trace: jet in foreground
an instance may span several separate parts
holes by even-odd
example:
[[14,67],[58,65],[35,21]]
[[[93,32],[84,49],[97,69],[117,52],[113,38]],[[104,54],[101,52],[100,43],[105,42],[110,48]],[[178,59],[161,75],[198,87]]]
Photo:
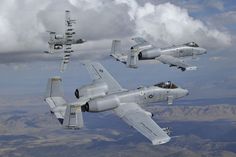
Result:
[[61,65],[61,72],[65,70],[66,67],[69,62],[71,52],[73,52],[72,47],[73,44],[81,44],[85,42],[87,42],[83,39],[74,39],[75,32],[73,26],[76,22],[76,21],[71,19],[70,15],[70,11],[66,10],[65,13],[65,25],[66,27],[65,34],[63,35],[56,34],[56,32],[49,32],[50,37],[49,38],[48,45],[49,43],[49,51],[45,51],[45,53],[54,53],[55,51],[56,50],[62,50],[64,45],[64,56]]
[[114,79],[100,63],[95,62],[91,62],[85,64],[93,80],[92,84],[83,86],[80,88],[75,90],[75,95],[78,101],[73,103],[68,103],[64,100],[63,95],[61,84],[62,80],[58,77],[56,77],[49,79],[47,89],[45,100],[49,105],[52,113],[56,116],[59,121],[65,128],[78,129],[83,127],[83,119],[82,112],[102,112],[110,110],[112,111],[119,117],[142,134],[151,141],[153,145],[164,144],[170,140],[169,133],[169,128],[160,128],[152,119],[153,114],[149,112],[140,107],[146,104],[151,103],[166,101],[170,104],[172,104],[174,100],[188,95],[188,90],[179,87],[170,81],[166,82],[162,82],[152,86],[138,88],[133,90],[129,90],[122,88],[118,82]]
[[111,52],[111,56],[115,58],[116,60],[121,62],[125,64],[130,68],[137,68],[137,62],[142,60],[143,61],[158,61],[167,64],[171,67],[175,66],[183,71],[188,70],[196,70],[197,68],[196,66],[192,66],[184,62],[181,58],[188,57],[192,56],[193,58],[197,56],[198,55],[206,54],[206,49],[200,47],[194,42],[192,42],[180,45],[170,47],[166,48],[158,48],[154,46],[147,41],[140,37],[135,37],[137,38],[133,38],[133,39],[137,44],[131,47],[131,50],[127,53],[122,53],[121,50],[121,41],[119,40],[113,40],[112,45]]

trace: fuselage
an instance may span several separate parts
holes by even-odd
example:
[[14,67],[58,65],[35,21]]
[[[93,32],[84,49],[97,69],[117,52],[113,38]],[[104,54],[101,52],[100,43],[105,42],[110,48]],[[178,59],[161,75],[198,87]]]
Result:
[[152,86],[150,87],[142,87],[138,89],[132,90],[127,91],[115,94],[110,94],[112,95],[116,95],[120,101],[120,103],[130,103],[135,102],[140,104],[140,103],[144,104],[165,101],[168,99],[168,96],[173,96],[174,98],[175,99],[180,98],[186,95],[187,91],[188,90],[178,88],[174,89],[163,89],[158,87]]
[[[201,55],[206,53],[206,49],[202,48],[197,45],[198,46],[192,46],[186,45],[189,44],[189,43],[181,45],[175,46],[174,46],[166,48],[162,48],[150,47],[145,49],[144,46],[141,46],[141,48],[139,51],[139,55],[138,53],[139,60],[155,59],[161,55],[168,55],[179,58],[182,57],[187,57],[192,56]],[[138,45],[135,47],[139,49],[139,46]],[[146,47],[148,47],[147,45]]]
[[135,103],[145,105],[145,104],[158,102],[167,101],[171,98],[172,100],[180,98],[185,96],[188,95],[188,90],[175,86],[175,88],[162,88],[155,85],[156,86],[145,87],[141,87],[137,89],[131,90],[122,91],[117,93],[108,94],[104,96],[92,98],[88,101],[86,105],[87,109],[86,110],[90,112],[99,112],[114,109],[123,104]]

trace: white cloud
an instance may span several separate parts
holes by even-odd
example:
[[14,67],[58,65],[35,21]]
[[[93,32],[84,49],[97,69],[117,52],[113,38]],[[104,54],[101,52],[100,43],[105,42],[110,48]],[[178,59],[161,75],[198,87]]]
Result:
[[88,10],[93,9],[98,11],[99,10],[103,8],[104,2],[105,1],[99,0],[95,0],[91,1],[87,0],[78,0],[80,1],[76,0],[69,0],[70,3],[74,6],[78,8],[83,7],[83,10]]
[[209,0],[206,2],[208,6],[216,9],[220,11],[223,11],[224,9],[224,2],[223,1],[219,1],[219,0],[218,1],[214,0]]
[[99,47],[99,41],[101,41],[104,48],[110,48],[110,45],[104,45],[105,42],[114,38],[126,39],[138,35],[154,42],[159,46],[174,44],[178,44],[190,41],[194,41],[207,48],[217,48],[226,47],[231,44],[231,36],[227,33],[213,28],[209,28],[201,21],[193,18],[189,15],[187,10],[170,3],[158,4],[155,5],[146,1],[142,6],[135,0],[117,0],[113,1],[107,0],[96,0],[92,1],[86,0],[43,0],[39,1],[31,0],[2,0],[0,8],[0,36],[1,34],[0,42],[1,48],[0,52],[19,51],[44,51],[47,47],[46,41],[48,36],[45,32],[47,30],[54,30],[58,32],[64,32],[64,10],[69,9],[72,11],[72,16],[76,18],[78,22],[76,26],[77,36],[80,36],[91,41],[96,41],[95,44],[88,44],[88,49]]
[[210,57],[209,60],[212,61],[216,62],[223,61],[227,59],[226,57],[218,56],[212,56],[214,57]]
[[209,28],[201,21],[193,18],[189,15],[187,10],[179,7],[170,3],[166,3],[157,5],[154,5],[146,2],[144,6],[139,6],[132,4],[136,1],[132,0],[127,0],[119,1],[117,0],[117,3],[124,3],[128,5],[132,14],[130,14],[132,20],[133,18],[136,25],[135,29],[137,34],[153,40],[160,46],[164,44],[176,44],[190,41],[194,41],[198,43],[202,46],[208,48],[216,48],[227,47],[231,45],[231,36],[226,32],[222,32],[216,29]]
[[43,26],[39,23],[38,22],[37,15],[38,11],[47,5],[47,1],[45,0],[41,1],[27,0],[17,1],[19,0],[3,0],[3,2],[1,1],[0,19],[0,23],[1,29],[0,33],[1,39],[0,37],[1,52],[4,51],[12,51],[33,50],[42,46],[42,41],[40,38],[40,34],[44,31]]
[[236,11],[234,11],[230,10],[232,11],[227,11],[219,14],[213,15],[215,16],[210,17],[207,19],[210,23],[210,24],[214,25],[218,25],[220,26],[230,24],[235,24],[236,22]]

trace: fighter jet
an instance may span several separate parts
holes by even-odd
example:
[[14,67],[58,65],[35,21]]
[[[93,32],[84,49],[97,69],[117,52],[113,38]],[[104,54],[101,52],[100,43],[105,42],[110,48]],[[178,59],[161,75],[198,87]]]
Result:
[[64,56],[61,65],[61,72],[63,72],[69,62],[71,52],[73,52],[72,47],[72,45],[77,44],[81,44],[87,41],[83,39],[74,39],[75,32],[73,26],[76,22],[76,20],[72,20],[70,15],[70,11],[66,9],[65,14],[65,24],[66,28],[65,30],[65,34],[63,35],[56,34],[56,32],[50,32],[49,30],[49,35],[50,35],[48,43],[49,45],[49,51],[45,51],[45,53],[54,53],[55,51],[56,50],[62,50],[64,45]]
[[75,90],[75,95],[78,101],[71,103],[67,103],[64,99],[61,83],[62,81],[60,77],[49,78],[45,100],[49,105],[51,111],[65,128],[75,129],[79,129],[84,126],[82,112],[102,112],[111,110],[119,117],[151,141],[153,145],[157,145],[166,143],[171,139],[169,135],[170,131],[169,128],[162,128],[158,126],[152,118],[153,114],[140,107],[150,103],[160,102],[165,101],[169,104],[173,104],[174,100],[185,96],[189,94],[188,90],[182,88],[169,81],[159,83],[151,86],[136,88],[138,89],[129,90],[122,88],[120,84],[116,81],[100,63],[94,62],[90,62],[85,64],[93,80],[93,84],[85,85]]
[[197,68],[196,66],[192,66],[184,62],[181,58],[189,57],[191,56],[194,58],[198,55],[206,54],[207,53],[206,49],[199,47],[195,42],[191,42],[180,45],[164,48],[158,48],[153,45],[147,41],[140,37],[138,37],[131,39],[134,40],[137,44],[133,46],[132,46],[129,52],[124,54],[121,50],[121,41],[119,40],[113,40],[112,45],[111,52],[111,56],[115,58],[116,60],[121,62],[127,65],[127,67],[131,68],[135,68],[139,67],[137,65],[138,61],[158,61],[167,64],[171,67],[175,67],[174,66],[183,71],[188,70],[196,70]]

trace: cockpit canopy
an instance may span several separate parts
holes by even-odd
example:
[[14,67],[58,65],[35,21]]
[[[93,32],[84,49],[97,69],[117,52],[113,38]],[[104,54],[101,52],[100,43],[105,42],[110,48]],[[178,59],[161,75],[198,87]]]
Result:
[[155,86],[166,89],[173,89],[178,88],[175,84],[170,81],[166,81],[168,82],[162,82],[155,85],[153,86]]
[[191,47],[200,47],[194,42],[190,42],[185,44],[184,45]]

